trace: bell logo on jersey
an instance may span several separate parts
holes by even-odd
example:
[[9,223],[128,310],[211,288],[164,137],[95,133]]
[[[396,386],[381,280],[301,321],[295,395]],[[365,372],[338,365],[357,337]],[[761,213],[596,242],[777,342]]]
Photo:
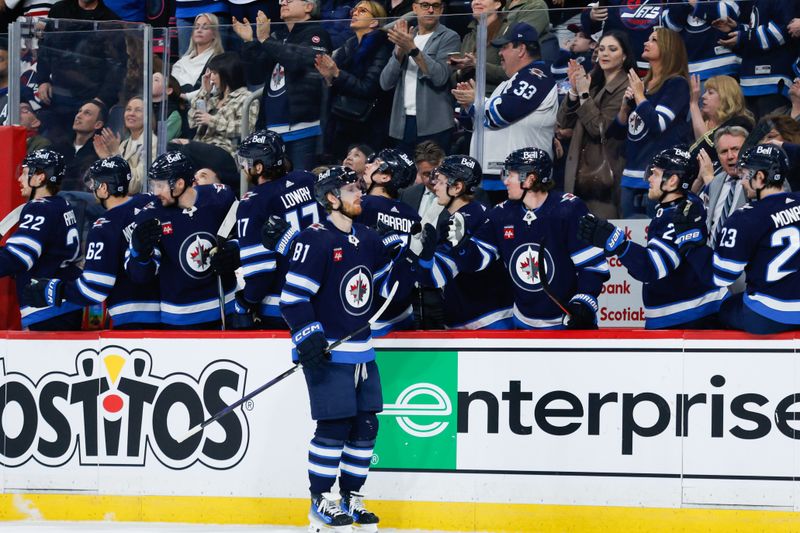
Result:
[[352,269],[343,276],[340,286],[340,296],[342,301],[343,307],[348,314],[355,316],[361,316],[370,310],[372,301],[372,275],[368,268],[364,266],[359,266]]
[[[510,275],[515,284],[522,289],[529,292],[537,292],[542,290],[541,284],[539,276],[541,267],[540,260],[539,245],[536,243],[526,243],[515,249],[511,256],[508,269]],[[552,281],[554,269],[554,263],[550,255],[549,251],[546,251],[544,269],[548,274],[548,280]]]
[[343,249],[340,247],[338,247],[333,249],[333,261],[336,262],[340,262],[343,258]]
[[184,432],[227,405],[233,392],[240,398],[245,392],[246,368],[230,360],[214,360],[196,377],[181,371],[161,377],[153,372],[153,357],[142,349],[128,350],[119,346],[108,346],[99,351],[87,348],[76,355],[74,373],[50,372],[36,381],[19,372],[6,372],[4,360],[0,357],[0,395],[9,400],[0,404],[0,435],[6,444],[0,448],[0,464],[7,467],[21,466],[31,460],[48,467],[62,466],[76,456],[80,465],[95,468],[99,466],[145,466],[146,462],[155,460],[171,469],[185,469],[198,462],[215,469],[231,469],[244,457],[249,439],[249,426],[244,410],[237,410],[220,420],[220,434],[200,433],[182,442],[175,440]]
[[514,226],[512,225],[507,225],[509,226],[504,226],[503,237],[506,240],[510,240],[514,239],[515,233]]
[[210,263],[210,252],[215,246],[215,239],[209,232],[198,232],[187,237],[181,245],[178,257],[183,271],[189,276],[195,279],[203,279],[209,275]]
[[171,222],[166,222],[162,223],[162,235],[170,235],[173,233],[173,229],[172,224]]

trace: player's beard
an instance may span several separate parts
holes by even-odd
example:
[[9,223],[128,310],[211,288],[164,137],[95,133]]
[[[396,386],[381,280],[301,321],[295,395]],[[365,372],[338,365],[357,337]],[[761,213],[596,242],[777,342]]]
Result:
[[362,212],[361,205],[350,202],[342,202],[341,209],[341,213],[346,216],[352,220],[359,216]]

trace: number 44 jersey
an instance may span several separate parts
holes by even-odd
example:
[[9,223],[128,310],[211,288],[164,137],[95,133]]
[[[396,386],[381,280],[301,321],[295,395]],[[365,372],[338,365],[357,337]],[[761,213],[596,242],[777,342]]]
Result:
[[714,280],[717,285],[723,287],[731,284],[744,272],[746,276],[746,291],[743,297],[744,304],[753,311],[774,321],[786,324],[800,324],[800,222],[800,194],[779,193],[747,204],[731,215],[721,233],[713,259]]

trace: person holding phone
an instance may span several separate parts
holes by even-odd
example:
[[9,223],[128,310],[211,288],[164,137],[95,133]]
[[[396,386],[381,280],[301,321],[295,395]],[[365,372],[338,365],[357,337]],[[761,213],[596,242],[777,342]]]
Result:
[[509,26],[504,14],[499,12],[504,10],[506,4],[505,0],[472,0],[471,5],[474,20],[468,26],[468,32],[462,40],[460,52],[454,52],[448,55],[448,63],[454,71],[453,76],[454,83],[467,81],[475,78],[477,36],[478,22],[482,14],[486,13],[487,27],[486,66],[486,95],[489,96],[500,83],[508,78],[500,63],[499,49],[490,44],[493,39],[504,34]]

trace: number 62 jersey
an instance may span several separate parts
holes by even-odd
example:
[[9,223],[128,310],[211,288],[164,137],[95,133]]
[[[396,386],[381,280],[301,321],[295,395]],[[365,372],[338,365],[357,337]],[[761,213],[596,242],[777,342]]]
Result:
[[800,232],[800,194],[778,193],[745,205],[731,215],[721,233],[713,259],[714,283],[722,287],[732,284],[744,271],[746,277],[746,289],[742,302],[754,312],[777,322],[788,324],[800,324]]

